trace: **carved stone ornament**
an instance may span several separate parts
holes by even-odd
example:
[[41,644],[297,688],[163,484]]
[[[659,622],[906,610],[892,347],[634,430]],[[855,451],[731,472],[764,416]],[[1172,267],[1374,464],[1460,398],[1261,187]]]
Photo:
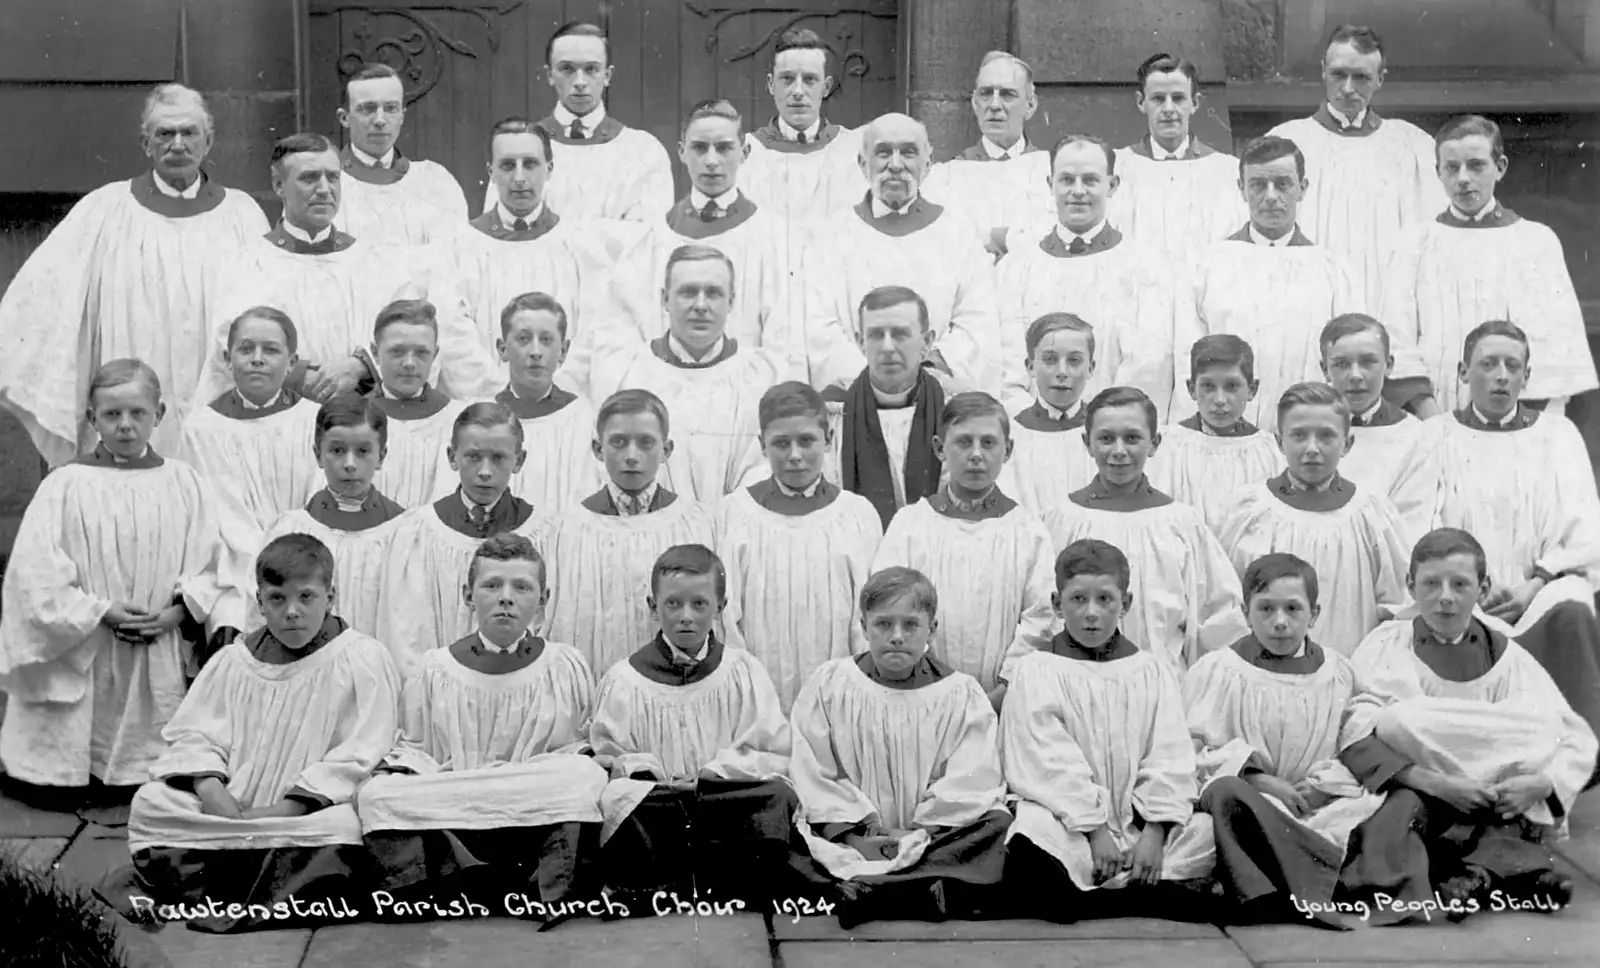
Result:
[[336,65],[342,82],[370,63],[383,63],[395,69],[405,82],[407,105],[415,102],[428,93],[442,77],[445,52],[479,59],[480,49],[459,33],[456,14],[465,15],[482,28],[483,45],[489,55],[498,50],[503,17],[524,5],[527,0],[477,0],[455,0],[309,0],[309,15],[362,14],[362,19],[346,35]]
[[[704,49],[709,54],[717,54],[722,46],[720,32],[723,26],[741,16],[763,14],[784,16],[754,42],[724,54],[724,61],[731,63],[754,57],[779,40],[783,33],[810,18],[824,19],[847,14],[857,14],[892,20],[898,16],[898,3],[894,0],[859,0],[853,3],[825,2],[791,2],[787,0],[747,0],[743,3],[708,0],[683,0],[685,8],[698,16],[712,21],[704,42]],[[863,78],[872,68],[864,48],[853,45],[855,31],[846,23],[841,23],[833,31],[830,39],[822,29],[817,32],[833,57],[836,82],[827,97],[837,94],[845,77]]]

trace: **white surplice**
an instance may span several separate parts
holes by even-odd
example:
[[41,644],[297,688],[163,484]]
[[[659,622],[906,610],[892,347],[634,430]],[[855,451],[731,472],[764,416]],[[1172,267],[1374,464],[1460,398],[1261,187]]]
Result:
[[[435,415],[414,419],[389,418],[387,424],[387,446],[382,465],[373,477],[372,486],[405,509],[426,505],[456,489],[460,482],[458,473],[450,468],[446,449],[452,442],[454,422],[467,405],[463,400],[451,400]],[[537,459],[534,451],[528,447],[528,464]],[[514,486],[509,491],[521,496]]]
[[1049,150],[1033,150],[1005,160],[972,160],[956,158],[933,165],[921,189],[929,199],[947,207],[951,212],[975,228],[979,245],[988,244],[995,229],[1030,231],[1047,229],[1056,216],[1056,204],[1050,188],[1051,162]]
[[[385,575],[389,569],[391,541],[400,521],[396,518],[364,531],[341,531],[323,525],[302,508],[288,512],[268,527],[263,536],[263,545],[285,534],[298,533],[310,535],[323,543],[333,555],[335,566],[333,579],[335,598],[332,610],[355,630],[370,636],[377,635]],[[265,624],[255,600],[256,589],[252,567],[249,577],[250,584],[244,595],[249,604],[244,631],[253,631]]]
[[468,209],[464,193],[453,175],[442,165],[434,161],[408,159],[409,168],[400,179],[389,184],[373,184],[347,174],[341,181],[340,210],[334,222],[335,227],[357,238],[396,245],[423,245],[446,240],[467,229]]
[[1340,473],[1360,487],[1388,496],[1399,512],[1403,526],[1402,543],[1409,548],[1435,527],[1441,481],[1440,455],[1430,429],[1414,416],[1408,414],[1398,423],[1387,426],[1354,427],[1350,430],[1355,442],[1339,464]]
[[1191,254],[1234,233],[1249,217],[1238,186],[1239,175],[1238,158],[1219,152],[1192,159],[1158,161],[1127,148],[1116,149],[1116,173],[1121,183],[1108,202],[1107,217],[1133,241],[1159,250],[1171,265],[1181,265]]
[[1162,429],[1161,443],[1147,463],[1147,475],[1153,487],[1199,511],[1206,525],[1215,533],[1220,528],[1222,517],[1244,487],[1282,473],[1285,461],[1274,436],[1265,430],[1239,437],[1224,437],[1193,430],[1174,423]]

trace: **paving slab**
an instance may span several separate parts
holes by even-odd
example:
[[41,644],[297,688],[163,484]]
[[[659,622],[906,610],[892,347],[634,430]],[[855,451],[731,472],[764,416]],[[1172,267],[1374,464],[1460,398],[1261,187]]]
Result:
[[20,802],[0,794],[0,837],[71,837],[83,823],[75,813],[43,810]]
[[902,941],[876,943],[826,942],[780,944],[779,953],[784,968],[881,968],[885,965],[901,964],[918,968],[970,968],[975,964],[995,968],[1171,968],[1251,968],[1251,963],[1236,946],[1224,939],[1210,940],[1097,940],[1066,944],[1048,941],[1015,942],[985,941],[939,943]]
[[830,942],[853,941],[876,942],[1107,940],[1216,940],[1224,937],[1220,929],[1212,925],[1141,918],[1102,919],[1066,924],[1056,924],[1035,920],[954,921],[941,922],[891,921],[870,922],[845,931],[833,917],[803,917],[797,923],[790,917],[773,914],[773,935],[781,942]]
[[14,857],[22,867],[38,870],[48,870],[66,848],[69,842],[67,838],[61,838],[0,838],[0,853]]
[[64,879],[92,887],[99,885],[108,873],[130,862],[125,828],[110,828],[88,823],[71,842],[58,862],[57,874]]
[[[170,961],[175,968],[299,968],[312,936],[311,929],[254,932],[231,935],[210,934],[191,930],[184,924],[173,923],[145,935]],[[390,962],[357,957],[342,963],[347,966],[364,965],[388,965]]]
[[763,968],[771,965],[770,947],[763,919],[755,914],[724,917],[667,917],[608,922],[575,919],[543,933],[535,923],[496,917],[397,925],[346,925],[316,930],[301,968],[342,968],[366,963],[395,968],[525,968],[529,965],[610,968]]

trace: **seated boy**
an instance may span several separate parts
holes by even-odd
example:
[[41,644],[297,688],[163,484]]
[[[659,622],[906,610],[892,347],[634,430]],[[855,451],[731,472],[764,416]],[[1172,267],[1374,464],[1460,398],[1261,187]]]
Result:
[[[1088,538],[1069,545],[1056,559],[1053,605],[1065,628],[1046,647],[1020,655],[1009,668],[1011,686],[1001,712],[1001,746],[1006,784],[1019,801],[1008,837],[1008,879],[1025,879],[1030,886],[1031,914],[1049,920],[1068,920],[1110,911],[1110,903],[1092,904],[1083,894],[1097,889],[1152,888],[1164,881],[1192,881],[1210,873],[1213,858],[1210,817],[1194,813],[1196,760],[1185,724],[1178,679],[1170,664],[1125,638],[1118,625],[1131,602],[1128,559],[1114,546]],[[1163,909],[1163,915],[1206,919],[1204,895],[1198,894]],[[1137,913],[1137,897],[1115,907]]]
[[601,676],[651,635],[655,625],[648,606],[651,565],[667,548],[686,543],[714,544],[711,514],[702,504],[674,493],[658,479],[663,463],[674,451],[667,410],[659,398],[645,390],[620,391],[603,402],[595,419],[595,438],[591,443],[593,459],[604,467],[609,482],[573,509],[550,520],[542,545],[550,578],[551,595],[547,637],[574,646]]
[[375,478],[375,484],[404,508],[415,508],[441,497],[440,488],[449,490],[451,477],[440,473],[441,458],[451,440],[454,422],[466,404],[451,399],[428,382],[438,351],[438,321],[434,304],[422,299],[400,299],[382,308],[375,321],[372,352],[381,379],[371,396],[390,421],[388,453]]
[[[394,741],[401,683],[387,651],[376,641],[351,629],[332,612],[334,563],[329,549],[308,535],[291,534],[273,540],[256,559],[257,596],[267,627],[226,645],[205,667],[162,734],[169,746],[133,800],[127,834],[134,867],[126,889],[106,892],[119,905],[131,892],[165,903],[272,905],[296,896],[307,900],[357,896],[356,872],[363,870],[360,824],[351,800]],[[192,923],[212,932],[283,926],[285,921],[256,909],[243,915],[222,915]]]
[[1384,398],[1384,389],[1394,365],[1388,328],[1369,315],[1350,313],[1333,318],[1324,328],[1319,340],[1322,371],[1329,384],[1344,394],[1352,412],[1352,447],[1340,465],[1341,473],[1361,487],[1390,497],[1402,517],[1404,543],[1410,545],[1434,527],[1440,481],[1439,456],[1432,437],[1419,419]]
[[[334,585],[339,591],[341,617],[358,633],[376,635],[384,574],[389,558],[389,540],[396,527],[391,523],[405,511],[373,486],[373,477],[386,456],[388,418],[371,399],[351,393],[334,396],[317,410],[312,447],[325,479],[325,486],[311,496],[303,507],[280,516],[266,531],[265,542],[290,533],[310,534],[331,549],[335,562]],[[250,631],[260,627],[263,621],[252,600]]]
[[1160,443],[1154,405],[1142,391],[1129,387],[1113,387],[1101,392],[1087,405],[1083,439],[1098,471],[1090,485],[1071,494],[1069,502],[1046,513],[1045,524],[1057,549],[1091,537],[1109,543],[1138,564],[1132,571],[1131,591],[1135,605],[1123,618],[1128,636],[1166,662],[1177,676],[1205,651],[1224,647],[1247,630],[1241,616],[1238,578],[1223,549],[1194,507],[1176,501],[1152,487],[1143,470]]
[[1004,494],[995,481],[1011,453],[1009,421],[999,402],[985,393],[973,391],[952,396],[939,416],[935,447],[949,482],[935,493],[895,513],[873,561],[873,572],[898,565],[921,571],[938,588],[946,589],[947,608],[939,628],[933,631],[931,649],[938,659],[978,680],[997,707],[1004,692],[1000,679],[1001,661],[1012,647],[1044,647],[1052,631],[1049,603],[1050,536],[1037,516]]
[[803,687],[791,718],[795,742],[791,773],[801,806],[798,828],[811,857],[800,865],[810,880],[833,889],[839,880],[851,883],[838,891],[848,899],[839,916],[846,927],[874,918],[972,919],[990,911],[1004,870],[1004,838],[1012,817],[1005,805],[996,716],[983,690],[971,676],[952,670],[929,654],[929,639],[937,625],[938,593],[926,577],[911,568],[893,567],[870,576],[860,593],[860,622],[868,650],[824,663]]
[[[647,798],[627,818],[608,817],[609,838],[605,852],[606,885],[624,892],[676,891],[680,898],[744,899],[748,905],[763,904],[786,869],[796,798],[787,778],[791,746],[790,728],[766,669],[748,651],[723,644],[712,627],[726,600],[726,572],[717,556],[701,544],[668,548],[653,564],[648,603],[658,629],[653,638],[603,676],[598,687],[590,736],[594,754],[614,778],[609,800],[617,786],[650,788]],[[643,901],[629,909],[650,910]]]
[[499,403],[481,402],[469,405],[456,417],[448,452],[451,468],[459,474],[458,489],[430,505],[410,509],[396,521],[380,598],[378,638],[389,647],[403,676],[409,677],[423,653],[460,638],[472,629],[472,611],[461,598],[460,586],[481,540],[507,531],[531,537],[543,523],[531,506],[508,491],[508,481],[526,459],[520,421]]
[[1406,582],[1416,600],[1416,617],[1384,623],[1364,640],[1351,661],[1362,690],[1350,711],[1342,760],[1369,790],[1388,794],[1380,810],[1357,830],[1340,883],[1362,900],[1376,892],[1394,899],[1388,914],[1437,898],[1455,920],[1488,906],[1493,888],[1520,900],[1542,899],[1556,910],[1572,898],[1573,879],[1558,871],[1547,839],[1564,834],[1568,814],[1596,765],[1596,735],[1568,705],[1548,673],[1517,642],[1506,638],[1507,626],[1477,610],[1488,598],[1491,589],[1486,551],[1472,534],[1444,527],[1425,535],[1412,552]]
[[571,510],[604,483],[599,464],[592,458],[591,447],[595,410],[587,398],[579,397],[553,382],[570,348],[567,310],[552,297],[540,292],[528,292],[514,298],[501,312],[500,337],[496,344],[501,359],[509,365],[509,384],[494,399],[513,412],[522,424],[526,450],[533,456],[513,477],[509,488],[547,517]]
[[1256,559],[1272,551],[1295,554],[1310,563],[1326,590],[1326,600],[1337,604],[1327,614],[1322,646],[1348,656],[1371,629],[1396,614],[1406,601],[1403,579],[1407,557],[1398,511],[1387,496],[1356,485],[1339,474],[1340,463],[1350,446],[1350,409],[1342,394],[1325,384],[1300,382],[1284,392],[1277,406],[1278,438],[1288,465],[1285,473],[1246,488],[1226,511],[1218,535],[1240,575]]
[[483,542],[474,553],[462,591],[477,620],[473,632],[451,645],[425,653],[403,690],[400,738],[373,778],[361,788],[356,801],[366,845],[381,873],[378,888],[392,892],[448,894],[470,883],[473,893],[523,892],[548,906],[585,887],[582,876],[589,861],[598,861],[601,795],[608,778],[594,760],[577,752],[587,744],[586,725],[592,708],[593,680],[586,663],[572,647],[540,638],[529,629],[539,626],[547,597],[543,561],[527,537],[502,533]]
[[1096,340],[1092,325],[1069,313],[1049,313],[1031,322],[1026,333],[1026,364],[1034,396],[1034,403],[1013,415],[1014,450],[1001,481],[1022,505],[1042,517],[1049,508],[1064,504],[1071,493],[1087,485],[1094,475],[1094,465],[1076,433],[1083,425],[1085,388],[1096,368]]
[[1317,575],[1308,563],[1292,554],[1272,553],[1251,563],[1245,574],[1246,611],[1252,632],[1228,648],[1206,654],[1187,671],[1182,683],[1189,730],[1196,748],[1202,790],[1198,808],[1213,817],[1218,877],[1247,923],[1283,920],[1302,921],[1308,910],[1325,923],[1341,927],[1330,906],[1351,831],[1378,808],[1382,798],[1367,793],[1339,761],[1340,727],[1357,685],[1349,660],[1316,644],[1309,636],[1320,614]]
[[729,641],[750,650],[771,673],[786,714],[810,673],[827,660],[850,655],[859,635],[854,606],[882,535],[878,515],[866,498],[822,478],[823,463],[832,440],[826,405],[814,389],[800,382],[784,382],[765,392],[758,407],[763,448],[772,476],[724,498],[714,510],[716,542],[728,566],[729,592],[723,623]]
[[1207,526],[1215,532],[1226,507],[1242,488],[1281,471],[1284,462],[1275,438],[1244,419],[1245,410],[1257,394],[1254,351],[1248,342],[1232,334],[1217,334],[1198,338],[1190,350],[1191,375],[1186,385],[1198,413],[1165,428],[1159,453],[1152,454],[1148,470],[1152,486],[1199,511]]

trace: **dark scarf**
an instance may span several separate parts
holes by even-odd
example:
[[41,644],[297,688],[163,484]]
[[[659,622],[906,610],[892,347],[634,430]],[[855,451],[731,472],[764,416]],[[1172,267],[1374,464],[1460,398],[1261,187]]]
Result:
[[[878,414],[879,406],[865,369],[848,389],[845,400],[840,469],[842,488],[865,496],[878,512],[883,526],[887,527],[896,510],[894,481],[887,448]],[[908,505],[936,492],[939,485],[941,467],[933,452],[933,438],[936,434],[938,417],[945,403],[944,391],[938,380],[926,374],[920,374],[909,401],[915,410],[910,430],[904,473],[906,501]]]

